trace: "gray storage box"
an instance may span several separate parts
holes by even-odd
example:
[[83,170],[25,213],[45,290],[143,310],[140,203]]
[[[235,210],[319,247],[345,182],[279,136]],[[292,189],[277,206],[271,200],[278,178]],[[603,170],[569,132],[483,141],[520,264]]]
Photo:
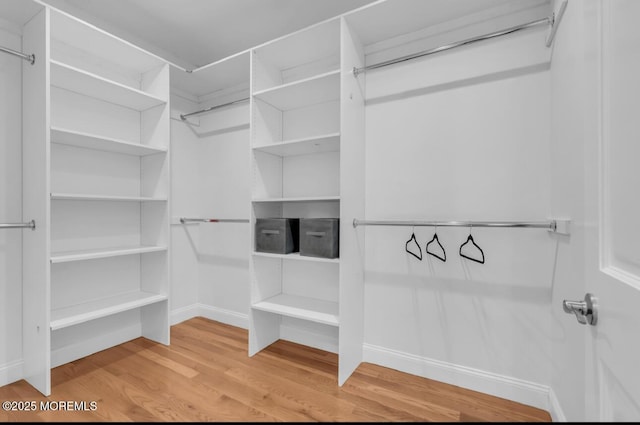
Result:
[[307,256],[329,258],[337,258],[339,255],[339,219],[335,218],[317,218],[313,219],[301,219],[300,224],[300,256]]
[[256,251],[269,253],[286,254],[299,251],[299,219],[295,218],[257,218],[255,228],[255,237]]

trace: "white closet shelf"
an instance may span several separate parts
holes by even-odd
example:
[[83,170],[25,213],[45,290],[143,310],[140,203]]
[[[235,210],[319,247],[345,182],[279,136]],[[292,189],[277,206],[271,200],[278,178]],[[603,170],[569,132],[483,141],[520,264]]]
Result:
[[101,318],[167,300],[167,296],[159,294],[137,291],[100,299],[63,308],[52,310],[51,315],[50,328],[53,331],[83,323],[92,320]]
[[156,252],[167,251],[167,246],[138,246],[115,247],[109,248],[67,251],[59,252],[53,252],[50,259],[51,263],[61,263],[106,258],[120,256],[133,255]]
[[105,31],[68,14],[51,8],[51,39],[53,43],[52,50],[55,51],[55,44],[60,44],[71,47],[83,53],[97,63],[103,63],[108,66],[113,66],[114,62],[131,73],[142,74],[161,67],[166,63],[163,59]]
[[260,91],[254,93],[254,97],[267,103],[282,111],[300,108],[301,107],[332,101],[336,101],[340,99],[340,70],[335,70],[320,75],[286,84]]
[[286,316],[315,322],[333,326],[339,326],[339,312],[338,303],[294,295],[288,294],[280,294],[259,302],[252,305],[252,308],[272,313],[280,314]]
[[336,152],[340,150],[340,133],[332,133],[330,134],[322,135],[285,141],[271,144],[254,146],[254,150],[283,157],[328,152]]
[[51,193],[51,200],[67,200],[90,201],[113,201],[136,202],[166,202],[167,198],[144,197],[126,196],[95,195],[93,194],[81,194],[59,193]]
[[336,201],[340,201],[340,196],[320,196],[316,197],[295,197],[277,198],[273,198],[253,199],[253,203],[266,203],[289,202],[319,202]]
[[252,255],[262,257],[282,259],[290,260],[307,261],[313,262],[332,263],[339,264],[340,261],[339,258],[327,258],[317,257],[303,256],[298,253],[284,254],[278,254],[259,252],[254,251]]
[[51,85],[84,95],[139,111],[143,111],[153,107],[168,103],[166,101],[142,91],[102,77],[51,59]]
[[125,154],[135,156],[143,156],[167,152],[167,148],[160,148],[143,145],[136,143],[113,139],[92,134],[80,132],[56,127],[51,127],[51,142],[53,143],[109,152]]

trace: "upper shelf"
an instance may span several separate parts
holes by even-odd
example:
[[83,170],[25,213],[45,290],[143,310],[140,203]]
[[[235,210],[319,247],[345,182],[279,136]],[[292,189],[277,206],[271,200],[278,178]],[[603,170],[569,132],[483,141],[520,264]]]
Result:
[[340,20],[336,18],[312,26],[266,43],[255,48],[255,53],[258,59],[268,67],[282,76],[294,68],[298,68],[333,57],[337,59],[340,54]]
[[143,156],[167,152],[167,148],[158,148],[120,140],[108,138],[91,134],[85,133],[55,127],[51,127],[51,139],[52,143],[62,144],[67,145],[90,149],[137,156]]
[[167,246],[147,246],[141,245],[139,246],[129,246],[98,249],[90,249],[59,252],[52,252],[51,254],[50,261],[52,264],[61,263],[99,259],[149,253],[167,251]]
[[301,80],[260,91],[254,93],[254,97],[267,103],[282,111],[300,108],[301,107],[337,100],[340,98],[340,70],[335,70],[323,74]]
[[340,150],[340,133],[332,133],[330,134],[292,140],[266,145],[253,146],[254,150],[263,152],[283,157],[326,152],[335,152]]
[[136,196],[116,196],[108,195],[86,194],[57,193],[56,193],[51,193],[51,200],[62,200],[85,201],[107,201],[130,202],[166,202],[167,198],[144,197]]
[[175,67],[171,67],[171,86],[187,93],[196,98],[200,98],[210,94],[232,89],[235,90],[248,90],[250,79],[250,56],[248,51],[246,51],[196,69],[189,73]]
[[130,73],[142,74],[161,67],[166,64],[164,60],[132,44],[81,20],[52,7],[51,12],[51,33],[52,41],[73,48],[98,66],[102,63],[108,66],[114,62],[113,58],[117,58],[120,67],[127,69]]
[[118,83],[54,60],[51,60],[51,85],[58,87],[77,93],[88,96],[139,111],[143,111],[153,107],[168,103],[166,101],[137,89]]

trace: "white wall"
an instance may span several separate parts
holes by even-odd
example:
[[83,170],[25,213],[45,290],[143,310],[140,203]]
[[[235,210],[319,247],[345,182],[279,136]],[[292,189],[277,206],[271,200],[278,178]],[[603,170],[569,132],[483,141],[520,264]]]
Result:
[[[248,219],[250,215],[250,186],[249,145],[250,141],[249,124],[249,102],[214,111],[199,118],[201,126],[198,130],[199,157],[198,162],[200,173],[200,215],[204,217],[236,219]],[[199,225],[200,237],[199,255],[200,273],[198,293],[204,316],[237,326],[248,328],[249,300],[249,223],[212,223]]]
[[[549,215],[550,185],[550,78],[542,31],[515,36],[367,73],[366,158],[366,216],[373,220],[545,220]],[[465,228],[438,228],[437,233],[448,254],[446,264],[425,254],[421,262],[405,252],[405,243],[412,235],[412,228],[368,227],[366,237],[365,314],[365,360],[545,408],[552,369],[550,308],[555,256],[555,238],[542,229],[472,229],[473,238],[483,248],[487,262],[483,265],[462,259],[457,251],[470,232]],[[424,227],[414,229],[423,252],[435,229]]]
[[[249,215],[250,199],[248,103],[234,106],[189,119],[189,124],[172,119],[172,216],[177,217],[248,219]],[[249,275],[248,271],[249,239],[248,223],[209,223],[183,226],[175,223],[172,227],[172,301],[173,323],[198,315],[246,328],[249,306]],[[205,108],[208,104],[198,104],[174,95],[172,99],[173,116]]]
[[[171,211],[172,217],[190,216],[198,211],[199,203],[199,170],[196,165],[198,160],[199,148],[192,131],[182,122],[178,119],[173,119],[181,114],[197,109],[197,103],[193,102],[172,94],[171,99],[172,110],[171,117]],[[180,225],[172,218],[171,235],[171,323],[175,324],[197,315],[199,266],[197,261],[198,231],[192,231],[192,227]]]
[[[21,69],[23,61],[13,56],[1,54],[0,59],[0,222],[22,222],[22,173],[21,164],[22,160],[21,127],[22,98],[21,89]],[[21,378],[22,340],[22,232],[30,230],[6,229],[0,231],[0,386]],[[0,45],[16,50],[21,50],[21,37],[0,28]]]

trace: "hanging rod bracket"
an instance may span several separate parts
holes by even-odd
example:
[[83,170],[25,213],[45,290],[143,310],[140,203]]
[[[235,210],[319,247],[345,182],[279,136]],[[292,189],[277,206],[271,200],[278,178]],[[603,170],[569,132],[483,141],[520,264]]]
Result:
[[557,234],[566,235],[570,235],[570,226],[571,220],[565,219],[554,219],[553,221],[552,219],[553,227],[554,228],[549,229],[549,231]]
[[546,41],[546,47],[550,47],[553,43],[556,34],[568,5],[568,0],[564,0],[561,5],[558,11],[556,16],[555,11],[550,19],[551,29],[548,37]]

